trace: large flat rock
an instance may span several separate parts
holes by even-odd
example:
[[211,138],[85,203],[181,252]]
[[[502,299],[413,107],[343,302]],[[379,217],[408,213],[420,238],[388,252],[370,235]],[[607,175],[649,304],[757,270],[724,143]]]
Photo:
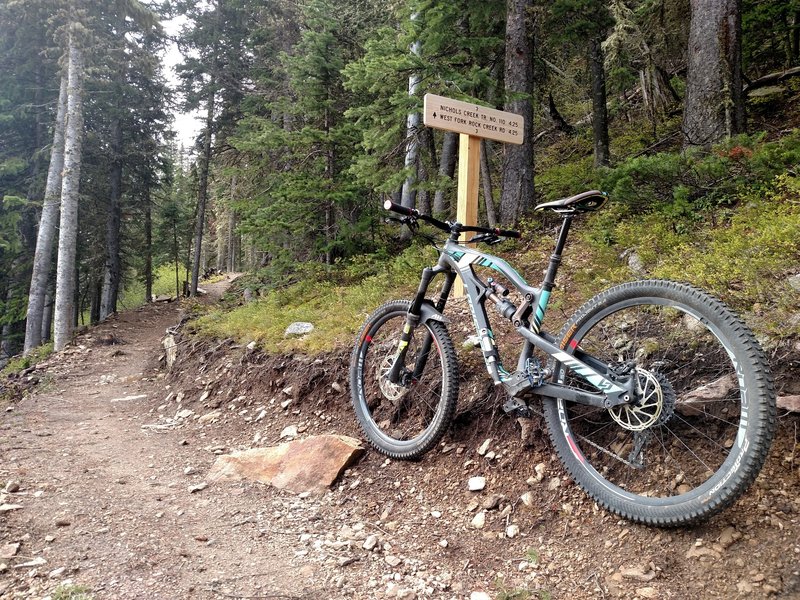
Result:
[[789,395],[785,396],[779,396],[777,399],[777,408],[795,412],[800,412],[800,395]]
[[251,479],[296,493],[309,492],[320,492],[328,488],[347,467],[360,457],[364,450],[359,440],[345,436],[333,435],[322,435],[289,442],[272,447],[256,448],[220,456],[213,465],[208,476],[208,481],[234,480]]

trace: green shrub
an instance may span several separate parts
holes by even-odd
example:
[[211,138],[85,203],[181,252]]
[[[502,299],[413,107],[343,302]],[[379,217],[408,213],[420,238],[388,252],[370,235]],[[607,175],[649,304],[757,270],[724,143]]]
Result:
[[666,218],[676,222],[701,218],[696,214],[734,203],[745,189],[763,187],[776,176],[800,165],[800,133],[794,133],[775,141],[767,141],[764,133],[734,137],[708,151],[700,149],[692,149],[679,153],[661,153],[632,158],[609,170],[600,182],[600,188],[609,193],[612,202],[622,206],[618,210],[621,216],[654,212],[659,212]]

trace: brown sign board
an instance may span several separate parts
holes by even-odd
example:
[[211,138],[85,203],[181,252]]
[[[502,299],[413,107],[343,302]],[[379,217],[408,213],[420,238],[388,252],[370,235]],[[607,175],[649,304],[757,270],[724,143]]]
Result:
[[523,117],[514,113],[502,111],[470,103],[452,99],[432,94],[425,94],[424,99],[424,124],[430,127],[508,143],[523,144],[524,121]]

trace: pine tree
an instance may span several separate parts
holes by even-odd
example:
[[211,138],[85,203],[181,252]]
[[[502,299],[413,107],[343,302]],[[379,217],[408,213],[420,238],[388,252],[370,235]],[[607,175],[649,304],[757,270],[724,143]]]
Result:
[[67,94],[68,78],[66,70],[62,77],[49,166],[34,258],[26,320],[26,331],[24,349],[26,353],[42,343],[42,320],[52,264],[53,246],[59,213],[62,172],[64,161],[64,141],[67,106]]
[[532,201],[534,189],[533,164],[533,121],[532,98],[534,82],[532,28],[530,22],[530,12],[533,6],[533,0],[508,0],[506,18],[505,80],[505,110],[520,115],[524,120],[524,142],[519,145],[506,144],[503,150],[502,193],[500,203],[500,222],[504,225],[512,225]]
[[181,70],[186,109],[202,108],[205,115],[205,123],[200,144],[198,195],[190,293],[195,296],[199,281],[202,252],[211,177],[213,153],[227,144],[226,140],[238,120],[244,94],[243,81],[249,74],[251,53],[246,46],[251,34],[251,18],[261,4],[252,0],[216,0],[207,5],[199,5],[192,1],[178,0],[175,8],[190,18],[190,25],[182,34],[178,44],[185,49],[184,56],[195,54],[197,58],[187,58]]
[[74,328],[75,308],[75,275],[78,227],[78,198],[80,179],[83,126],[83,87],[85,74],[83,45],[86,31],[75,8],[70,6],[68,29],[68,65],[67,104],[63,177],[62,178],[57,272],[54,323],[54,349],[59,352],[70,339]]
[[[2,220],[16,223],[18,241],[14,243],[14,252],[7,247],[0,260],[3,284],[0,294],[0,318],[3,324],[1,337],[4,351],[15,353],[24,340],[26,300],[30,281],[33,255],[36,247],[36,224],[42,203],[53,135],[50,130],[58,110],[59,83],[58,52],[50,30],[49,17],[57,8],[55,0],[32,0],[26,3],[12,2],[0,4],[0,198],[24,199],[24,203],[9,199],[4,206]],[[50,172],[60,176],[60,167],[54,165]],[[57,181],[51,176],[51,191]],[[47,254],[47,266],[52,261]]]
[[745,111],[742,87],[741,56],[741,0],[692,0],[687,73],[687,89],[682,130],[685,146],[707,146],[745,130]]
[[557,0],[550,5],[551,17],[551,29],[557,32],[556,37],[577,47],[586,53],[591,79],[592,123],[595,167],[609,165],[610,160],[604,55],[602,44],[614,22],[606,3],[601,0]]
[[[423,160],[428,182],[421,179],[416,186],[422,190],[435,189],[433,212],[446,210],[446,196],[454,189],[451,180],[455,163],[457,135],[436,133],[432,144],[414,140],[420,151],[416,164],[405,165],[405,153],[398,152],[409,143],[408,135],[421,136],[423,128],[407,129],[407,115],[421,111],[423,94],[429,92],[484,103],[487,99],[500,97],[494,72],[495,66],[502,61],[503,45],[504,4],[498,1],[478,2],[465,0],[457,3],[412,2],[397,14],[397,21],[401,26],[383,26],[365,45],[364,56],[345,66],[345,86],[357,95],[359,103],[351,107],[347,114],[356,121],[361,133],[363,152],[356,157],[352,171],[361,183],[382,192],[392,193],[400,189],[406,179],[417,171]],[[417,73],[425,85],[414,95],[408,96],[408,74]],[[418,54],[408,51],[414,43],[418,44]],[[431,150],[442,147],[438,153]]]

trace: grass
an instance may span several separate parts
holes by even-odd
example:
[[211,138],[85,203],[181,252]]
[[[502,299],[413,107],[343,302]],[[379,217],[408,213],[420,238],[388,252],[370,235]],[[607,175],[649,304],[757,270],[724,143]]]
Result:
[[[800,333],[800,323],[790,318],[798,302],[798,293],[787,281],[788,276],[798,273],[797,258],[800,254],[800,181],[782,174],[768,184],[753,188],[739,196],[735,205],[725,204],[690,216],[679,222],[658,212],[624,215],[611,208],[577,220],[567,248],[551,308],[567,312],[609,285],[644,276],[688,281],[716,295],[744,315],[757,333],[782,336]],[[435,261],[435,251],[414,245],[394,259],[369,255],[327,272],[318,266],[303,274],[298,282],[279,289],[262,287],[254,280],[247,284],[260,292],[259,300],[228,310],[217,308],[193,322],[195,330],[203,336],[256,343],[270,352],[302,351],[313,354],[348,345],[368,314],[388,298],[410,298],[418,282],[421,269]],[[528,223],[528,246],[519,243],[510,253],[501,253],[535,284],[552,246],[550,235],[532,231],[533,224]],[[284,339],[285,328],[294,321],[312,322],[316,330],[302,338]],[[632,273],[622,252],[636,252],[647,274]]]
[[76,585],[60,585],[51,595],[52,600],[93,600],[93,598],[88,587]]
[[[135,308],[145,303],[145,285],[138,273],[130,273],[127,277],[119,299],[120,308],[129,309]],[[166,295],[175,296],[176,293],[174,265],[167,264],[156,268],[153,273],[153,280],[152,291],[153,295],[158,296]],[[181,267],[178,278],[181,283],[185,278],[185,270]]]
[[[565,317],[578,305],[608,286],[635,278],[654,277],[686,281],[711,292],[744,315],[757,334],[783,336],[800,334],[800,322],[793,317],[799,293],[786,281],[799,272],[800,184],[792,175],[800,164],[800,131],[773,140],[762,133],[734,138],[710,150],[634,155],[653,141],[632,122],[617,131],[615,156],[631,156],[608,169],[593,169],[587,138],[563,136],[537,156],[537,190],[541,200],[550,200],[595,186],[612,192],[610,204],[604,210],[576,219],[551,305],[552,311]],[[247,277],[247,285],[260,299],[232,310],[216,309],[192,322],[196,331],[205,336],[256,343],[268,351],[318,353],[343,345],[348,347],[367,314],[389,298],[410,298],[417,284],[421,269],[435,261],[434,252],[415,245],[392,259],[394,239],[388,238],[383,254],[362,256],[330,269],[312,264],[295,266],[291,275],[276,271]],[[538,213],[520,225],[526,236],[508,252],[499,252],[536,286],[553,242],[549,231],[554,219],[542,220]],[[302,338],[283,339],[284,330],[293,321],[313,322],[316,330]],[[659,124],[658,138],[676,128],[675,119]],[[632,252],[643,266],[643,272],[634,272],[627,264]],[[159,281],[173,277],[167,266],[159,271]]]
[[768,185],[743,193],[735,207],[722,206],[686,221],[679,227],[659,213],[646,214],[613,222],[603,221],[604,216],[599,212],[591,226],[580,231],[581,245],[590,249],[590,254],[583,257],[593,268],[575,276],[575,280],[587,291],[598,278],[615,283],[635,277],[620,256],[626,250],[636,252],[646,271],[646,276],[686,281],[712,293],[741,313],[751,315],[751,323],[761,334],[800,335],[800,324],[791,319],[798,302],[798,292],[788,282],[788,277],[797,273],[800,253],[800,182],[795,178],[780,174]]
[[534,566],[538,565],[540,561],[540,557],[538,552],[535,548],[531,547],[526,553],[526,558],[529,563]]
[[532,590],[524,588],[509,587],[503,579],[499,578],[494,581],[494,586],[497,591],[496,600],[552,600],[552,595],[547,589],[536,589]]
[[26,356],[20,355],[12,357],[0,372],[0,378],[5,379],[10,375],[21,371],[43,360],[53,352],[53,343],[51,342],[30,350],[32,351]]
[[[330,350],[340,345],[348,345],[368,314],[387,299],[409,297],[417,285],[422,267],[435,263],[435,254],[433,249],[413,246],[397,257],[384,262],[341,266],[335,274],[318,273],[285,288],[262,291],[262,298],[230,310],[216,309],[193,322],[194,328],[200,335],[221,339],[232,338],[241,343],[255,342],[264,350],[286,352],[299,350],[312,354]],[[316,329],[302,338],[283,338],[288,325],[297,321],[311,322]]]
[[[132,271],[127,273],[118,300],[118,310],[122,311],[134,309],[146,304],[145,291],[145,285],[138,273]],[[152,295],[157,296],[176,296],[174,265],[162,265],[154,270],[153,276]],[[90,311],[87,307],[80,316],[79,321],[81,325],[89,324],[91,317]],[[182,267],[179,273],[179,281],[183,281],[185,277],[185,271]]]

